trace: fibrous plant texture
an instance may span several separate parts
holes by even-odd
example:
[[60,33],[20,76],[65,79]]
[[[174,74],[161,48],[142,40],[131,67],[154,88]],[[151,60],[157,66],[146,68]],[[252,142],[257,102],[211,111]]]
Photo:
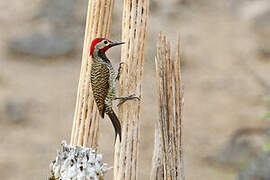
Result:
[[153,160],[153,164],[151,176],[151,180],[184,180],[184,173],[182,135],[182,119],[183,95],[183,91],[181,79],[180,56],[180,52],[179,40],[177,47],[176,55],[174,60],[172,59],[171,54],[170,44],[164,35],[160,35],[158,43],[157,51],[157,55],[155,60],[156,66],[156,71],[157,85],[159,105],[159,118],[156,125],[155,146]]
[[77,99],[76,107],[74,117],[71,138],[71,145],[81,145],[91,147],[95,149],[97,148],[99,122],[100,116],[93,98],[90,82],[90,71],[92,62],[92,58],[90,56],[90,46],[93,39],[97,37],[108,37],[110,33],[110,30],[114,0],[89,0],[85,32],[84,48],[83,49],[82,61],[80,77],[78,88]]
[[[121,61],[124,65],[120,78],[119,91],[119,96],[128,96],[134,94],[136,96],[141,98],[141,87],[144,63],[144,53],[149,7],[149,0],[124,0],[123,3],[122,35],[122,41],[126,43],[122,48]],[[122,124],[122,141],[120,145],[116,140],[115,160],[114,167],[114,180],[134,180],[138,179],[138,157],[140,125],[140,101],[134,100],[130,100],[121,105],[120,104],[118,116]]]

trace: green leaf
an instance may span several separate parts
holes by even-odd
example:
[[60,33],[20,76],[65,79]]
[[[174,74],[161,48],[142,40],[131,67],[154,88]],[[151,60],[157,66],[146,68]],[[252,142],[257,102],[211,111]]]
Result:
[[263,146],[263,151],[268,152],[270,151],[270,143],[268,143]]
[[268,112],[264,114],[263,118],[270,118],[270,112]]
[[266,96],[265,98],[264,96],[264,101],[270,102],[270,96]]

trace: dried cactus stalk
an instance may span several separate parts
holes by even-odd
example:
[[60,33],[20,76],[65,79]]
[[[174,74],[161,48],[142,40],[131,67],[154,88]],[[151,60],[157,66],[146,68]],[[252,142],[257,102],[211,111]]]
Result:
[[175,60],[173,61],[171,57],[170,46],[166,39],[165,35],[160,35],[157,50],[157,55],[155,59],[156,65],[156,75],[158,91],[159,107],[159,120],[157,121],[156,130],[155,145],[152,170],[151,176],[151,180],[160,180],[164,179],[169,180],[184,180],[184,170],[182,146],[182,117],[183,97],[183,93],[181,80],[180,57],[180,52],[179,40],[178,43]]
[[[124,0],[123,3],[122,39],[126,44],[122,48],[121,62],[124,62],[123,70],[121,74],[119,88],[119,92],[120,96],[127,96],[132,94],[141,97],[141,87],[144,59],[144,54],[145,40],[149,7],[149,0]],[[134,100],[130,100],[120,106],[118,115],[120,120],[122,123],[122,142],[116,141],[115,152],[114,175],[114,179],[121,180],[137,180],[138,163],[137,161],[138,155],[140,116],[140,101]]]
[[78,88],[77,99],[74,117],[71,138],[71,145],[81,145],[90,147],[96,149],[97,145],[98,136],[99,118],[99,114],[91,92],[90,81],[91,58],[89,55],[91,41],[96,37],[104,37],[108,38],[110,33],[110,29],[114,0],[89,0],[87,16],[86,24],[84,45],[83,50],[81,70],[79,83]]
[[153,155],[152,160],[152,167],[150,179],[153,180],[163,180],[164,176],[164,171],[162,157],[161,136],[160,138],[160,128],[158,123],[156,123],[155,132],[155,143]]

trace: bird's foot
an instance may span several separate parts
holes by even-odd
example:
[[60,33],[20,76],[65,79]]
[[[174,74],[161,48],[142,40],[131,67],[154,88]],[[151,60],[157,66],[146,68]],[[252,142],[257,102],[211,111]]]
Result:
[[121,62],[119,65],[118,70],[117,77],[116,75],[116,80],[119,80],[120,76],[121,73],[123,69],[122,65],[126,63],[125,62]]
[[127,100],[131,100],[136,99],[140,101],[140,99],[137,95],[136,97],[135,94],[132,94],[132,95],[121,97],[115,97],[114,100],[120,100],[120,101],[117,106],[119,106],[126,102]]

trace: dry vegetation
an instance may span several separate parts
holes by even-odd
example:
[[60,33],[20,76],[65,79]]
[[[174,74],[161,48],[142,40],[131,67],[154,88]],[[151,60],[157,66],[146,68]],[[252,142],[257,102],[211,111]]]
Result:
[[[114,1],[89,1],[87,15],[84,44],[83,50],[81,70],[79,81],[77,100],[72,130],[71,139],[71,144],[76,145],[87,146],[96,149],[98,145],[98,132],[100,115],[96,106],[94,100],[91,90],[90,83],[90,76],[91,64],[92,60],[89,56],[90,52],[90,48],[92,40],[97,37],[102,37],[109,38],[111,23]],[[100,18],[101,14],[104,18]]]
[[158,95],[159,117],[156,122],[155,137],[155,142],[152,165],[151,179],[154,180],[184,180],[185,178],[184,174],[183,149],[183,139],[182,134],[183,120],[182,115],[184,98],[183,95],[183,85],[181,80],[180,51],[180,42],[178,40],[176,49],[176,55],[172,57],[171,47],[165,35],[161,34],[160,33],[157,45],[157,54],[155,58],[157,86]]
[[136,1],[128,0],[123,0],[123,7],[122,30],[122,41],[127,43],[122,49],[121,60],[124,64],[124,67],[119,80],[119,96],[126,96],[134,94],[141,99],[138,101],[134,100],[124,103],[119,107],[118,116],[122,124],[122,142],[117,141],[115,146],[114,177],[115,180],[122,179],[120,180],[138,179],[138,164],[140,135],[141,117],[142,84],[146,38],[149,15],[149,0],[140,0]]
[[[150,5],[150,14],[146,53],[145,58],[144,79],[142,83],[143,100],[141,106],[142,113],[141,120],[141,134],[139,166],[139,179],[149,179],[154,141],[155,122],[158,118],[157,99],[156,93],[154,57],[156,53],[156,41],[160,30],[168,34],[168,38],[173,44],[177,41],[175,35],[180,33],[183,57],[183,80],[185,84],[184,133],[186,178],[190,180],[219,180],[234,180],[240,168],[229,168],[233,162],[224,162],[228,157],[221,153],[221,157],[215,157],[219,152],[223,152],[233,135],[243,129],[258,129],[269,126],[269,120],[260,118],[267,110],[263,98],[269,91],[265,84],[269,84],[269,57],[267,53],[267,27],[268,21],[256,21],[256,31],[254,31],[254,21],[253,17],[262,14],[263,8],[257,13],[252,13],[247,6],[260,1],[232,1],[213,0],[199,1],[166,1],[153,0]],[[47,58],[18,53],[10,49],[8,43],[12,39],[22,37],[42,31],[49,37],[55,32],[55,28],[60,31],[59,26],[52,26],[49,17],[37,19],[32,19],[34,12],[39,11],[42,0],[15,0],[0,2],[1,11],[0,16],[0,78],[0,173],[2,178],[8,180],[19,179],[23,180],[32,179],[33,174],[44,179],[48,174],[48,163],[55,158],[55,150],[61,140],[70,138],[80,70],[83,34],[87,2],[81,1],[76,3],[76,17],[73,23],[66,23],[63,29],[68,30],[65,37],[81,37],[73,44],[73,49],[69,53]],[[105,162],[113,163],[113,131],[108,119],[100,122],[100,141],[99,150],[104,153]],[[257,150],[262,148],[261,144],[270,140],[269,134],[250,130],[240,136],[235,142],[255,142]],[[117,1],[114,10],[111,39],[121,40],[121,1]],[[120,60],[120,51],[116,49],[110,51],[108,56],[112,57],[114,65],[118,64]],[[46,41],[38,41],[39,45],[46,44]],[[244,68],[243,63],[247,63],[250,69]],[[257,30],[263,25],[262,31]],[[108,173],[108,178],[113,175]]]

